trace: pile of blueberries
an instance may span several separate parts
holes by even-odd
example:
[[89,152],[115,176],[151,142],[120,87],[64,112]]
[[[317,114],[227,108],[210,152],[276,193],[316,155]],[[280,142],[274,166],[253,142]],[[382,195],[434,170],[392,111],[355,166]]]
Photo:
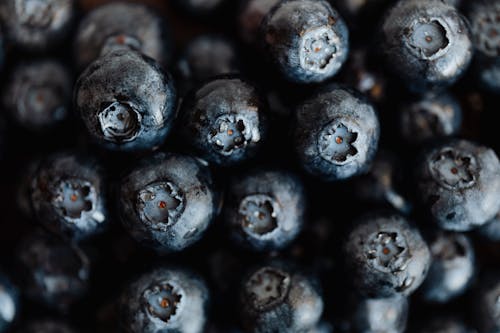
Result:
[[496,153],[500,148],[496,115],[500,99],[500,0],[186,0],[154,1],[0,0],[0,333],[114,333],[401,333],[500,333],[500,162]]

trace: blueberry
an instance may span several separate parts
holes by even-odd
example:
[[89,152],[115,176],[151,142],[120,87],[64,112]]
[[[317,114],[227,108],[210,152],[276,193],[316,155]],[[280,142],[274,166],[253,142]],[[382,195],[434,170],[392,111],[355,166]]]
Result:
[[450,85],[456,81],[467,68],[471,60],[473,52],[469,29],[465,19],[461,15],[456,8],[440,0],[431,0],[425,1],[412,0],[408,1],[399,1],[388,13],[382,25],[381,39],[381,49],[389,67],[399,75],[411,89],[420,90],[429,87],[438,87]]
[[171,51],[169,39],[165,22],[161,16],[143,4],[135,3],[116,2],[100,6],[88,13],[80,24],[75,37],[75,61],[79,69],[83,69],[99,57],[113,50],[122,49],[129,49],[137,51],[155,60],[162,65],[168,63]]
[[143,161],[131,172],[121,180],[120,185],[118,203],[123,224],[128,231],[136,240],[161,253],[181,251],[199,240],[216,216],[219,203],[209,168],[200,160],[184,155],[159,153]]
[[408,315],[409,303],[406,297],[399,295],[388,298],[362,298],[357,301],[354,310],[351,321],[355,332],[367,333],[376,332],[399,333],[405,332]]
[[417,169],[416,179],[418,186],[418,194],[427,211],[431,214],[437,225],[447,230],[466,231],[482,225],[494,217],[500,209],[500,163],[494,151],[486,147],[464,140],[452,140],[435,145],[426,151],[420,159]]
[[477,331],[470,328],[464,323],[462,319],[457,317],[446,315],[435,315],[430,320],[426,318],[426,319],[421,327],[411,332],[420,333],[476,333]]
[[475,317],[478,330],[479,333],[485,333],[500,332],[500,280],[498,272],[489,272],[479,281],[477,290],[474,293],[474,300],[473,304],[475,312]]
[[349,47],[349,36],[347,26],[336,10],[325,0],[282,0],[267,15],[262,23],[261,30],[261,39],[271,58],[284,77],[293,82],[302,83],[321,82],[331,78],[337,73],[347,58]]
[[207,308],[209,297],[209,293],[204,281],[194,273],[181,269],[159,268],[143,275],[127,287],[120,300],[121,325],[126,333],[158,333],[169,332],[202,333],[207,320]]
[[0,5],[0,17],[4,25],[7,38],[13,42],[13,44],[22,48],[35,51],[44,51],[61,43],[68,35],[76,17],[76,0],[4,0]]
[[405,102],[400,108],[400,126],[402,137],[408,142],[416,145],[438,138],[457,135],[460,130],[462,123],[462,111],[459,103],[452,95],[444,94],[427,93],[426,95],[412,101]]
[[241,7],[238,17],[238,31],[242,40],[248,44],[257,44],[258,40],[260,26],[266,16],[276,4],[280,3],[280,0],[246,0]]
[[21,328],[20,333],[76,333],[77,331],[72,328],[65,323],[61,321],[45,319],[46,320],[42,320],[32,321],[26,324]]
[[72,89],[73,80],[67,68],[58,61],[48,59],[46,60],[40,60],[28,63],[20,63],[13,69],[4,89],[3,94],[3,103],[6,109],[17,123],[29,129],[36,130],[48,130],[66,120],[70,114]]
[[243,324],[246,332],[272,332],[276,333],[295,332],[303,332],[313,328],[318,323],[323,311],[323,299],[316,280],[306,275],[284,263],[271,263],[252,271],[243,281],[240,297]]
[[0,332],[5,332],[10,325],[14,322],[19,315],[18,313],[20,309],[20,303],[19,290],[11,281],[6,275],[0,272]]
[[500,1],[496,0],[486,1],[483,0],[470,2],[468,10],[468,16],[470,23],[474,45],[477,51],[476,72],[480,82],[487,88],[495,92],[500,92],[500,47],[498,46],[500,41],[500,31],[498,19],[500,12]]
[[82,73],[77,82],[74,94],[74,102],[76,110],[80,115],[91,137],[107,149],[126,151],[149,150],[163,143],[170,130],[175,117],[176,92],[171,79],[169,75],[163,72],[153,60],[134,51],[126,50],[117,50],[108,53],[95,61]]
[[[177,63],[179,75],[179,80],[180,90],[185,90],[189,90],[198,84],[214,76],[222,74],[237,73],[240,67],[236,47],[231,41],[221,36],[206,34],[191,40],[185,48],[183,53]],[[181,91],[180,95],[184,95]]]
[[103,170],[99,163],[93,157],[76,153],[67,152],[63,153],[56,153],[45,157],[40,163],[31,180],[31,204],[34,212],[40,223],[53,232],[74,240],[80,240],[104,231],[109,223],[106,201],[106,181],[103,174]]
[[333,85],[322,89],[312,98],[299,105],[296,110],[296,124],[294,132],[295,146],[301,163],[307,172],[329,181],[345,179],[357,175],[366,171],[376,152],[380,135],[379,122],[374,108],[363,96],[349,89]]
[[209,17],[221,12],[227,5],[231,3],[231,0],[173,0],[174,4],[192,15],[200,17]]
[[89,291],[90,261],[86,254],[76,244],[67,244],[55,236],[37,231],[25,237],[20,243],[17,253],[24,282],[23,291],[31,300],[42,303],[53,308],[66,312],[70,306],[81,299]]
[[353,185],[353,193],[359,198],[364,201],[376,204],[388,204],[393,208],[404,214],[409,214],[413,206],[405,196],[401,188],[402,181],[400,172],[401,170],[401,164],[394,154],[384,151],[380,151],[373,161],[367,174],[361,176],[355,179]]
[[428,242],[432,257],[432,262],[426,279],[420,289],[423,299],[429,302],[445,303],[463,294],[469,286],[475,273],[475,252],[472,244],[468,237],[464,234],[455,233],[440,231],[434,231]]
[[230,229],[232,238],[238,243],[255,250],[277,250],[286,246],[297,237],[304,223],[304,215],[306,199],[303,186],[299,179],[294,175],[281,171],[265,171],[252,172],[236,178],[230,183],[224,206],[224,214],[225,220]]
[[218,165],[229,166],[247,160],[255,155],[264,142],[267,128],[266,106],[255,87],[236,75],[231,75],[212,78],[185,98],[180,113],[181,123],[179,127],[184,140],[192,145],[199,154],[207,160]]
[[357,220],[349,234],[344,245],[344,254],[346,263],[353,274],[353,284],[361,294],[374,298],[383,297],[390,297],[398,295],[408,296],[416,290],[425,279],[430,263],[430,252],[419,231],[402,217],[394,214],[386,213],[378,213],[364,216]]
[[482,226],[476,229],[479,235],[483,237],[483,238],[493,242],[500,242],[500,212],[498,212],[492,219]]

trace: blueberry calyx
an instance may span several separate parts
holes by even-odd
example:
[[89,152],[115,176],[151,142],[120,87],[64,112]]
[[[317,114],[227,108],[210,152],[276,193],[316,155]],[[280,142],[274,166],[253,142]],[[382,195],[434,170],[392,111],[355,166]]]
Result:
[[446,188],[454,190],[455,189],[464,189],[474,186],[476,181],[477,165],[474,156],[462,154],[450,148],[446,148],[437,153],[435,157],[430,160],[429,167],[432,175],[436,181]]
[[51,25],[55,14],[53,10],[53,1],[37,0],[19,0],[15,2],[15,7],[16,13],[19,18],[21,24],[31,27],[31,28],[44,29]]
[[106,140],[114,142],[126,142],[134,140],[139,132],[141,119],[140,115],[130,103],[115,101],[103,109],[98,115],[98,117],[102,132]]
[[176,223],[184,210],[185,202],[184,196],[181,190],[172,182],[165,181],[150,184],[140,191],[137,195],[137,210],[143,223],[149,224],[160,229],[171,226]]
[[447,30],[441,21],[437,18],[429,20],[420,20],[415,22],[413,26],[405,31],[406,42],[412,50],[414,50],[417,56],[422,59],[432,59],[438,57],[442,54],[449,44],[449,40],[447,36]]
[[337,46],[341,43],[340,39],[331,28],[330,26],[323,26],[306,32],[305,32],[301,40],[300,53],[300,63],[301,67],[309,71],[322,74],[327,73],[332,69],[330,67],[336,66],[334,58],[338,57],[338,52],[340,52]]
[[339,165],[347,164],[353,157],[357,155],[358,151],[354,144],[359,134],[344,124],[343,122],[333,121],[325,126],[321,132],[318,142],[318,146],[321,157],[329,162]]
[[367,256],[372,266],[376,269],[383,272],[394,272],[403,271],[410,257],[408,251],[408,246],[405,239],[396,232],[381,231],[373,235],[369,238]]
[[167,324],[173,315],[174,317],[179,308],[180,303],[182,299],[182,296],[170,282],[163,282],[158,284],[157,284],[150,287],[143,292],[143,302],[150,315],[161,320]]
[[253,304],[255,309],[267,309],[283,302],[288,293],[290,288],[291,278],[287,273],[275,268],[265,267],[256,272],[252,275],[247,283],[246,288],[248,294]]
[[123,48],[132,50],[140,52],[142,49],[142,44],[140,40],[134,36],[122,34],[119,34],[110,36],[105,40],[101,49],[101,57],[109,52],[119,49],[123,49]]
[[231,155],[234,151],[244,147],[251,141],[260,141],[257,139],[253,139],[253,133],[250,132],[248,126],[246,126],[245,121],[242,117],[230,114],[226,114],[217,118],[213,127],[208,134],[208,140],[219,153],[223,155]]
[[80,218],[83,213],[92,211],[96,201],[96,193],[95,189],[90,182],[80,179],[65,179],[67,180],[62,180],[56,188],[56,192],[52,200],[53,204],[66,221],[72,221]]
[[279,206],[275,199],[265,194],[254,194],[246,197],[240,202],[239,212],[242,218],[242,227],[245,232],[253,236],[260,237],[274,231],[278,227],[277,220],[277,213],[279,209]]

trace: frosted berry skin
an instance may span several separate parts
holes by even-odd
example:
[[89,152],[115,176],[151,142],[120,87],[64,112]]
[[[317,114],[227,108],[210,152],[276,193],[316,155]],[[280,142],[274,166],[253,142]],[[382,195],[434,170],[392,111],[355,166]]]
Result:
[[69,152],[57,153],[45,157],[39,164],[37,169],[34,173],[31,182],[31,205],[37,219],[45,227],[51,231],[71,240],[80,240],[103,232],[109,224],[109,219],[106,200],[107,190],[105,184],[104,171],[97,160],[91,156]]
[[126,50],[117,50],[106,54],[95,61],[81,74],[76,84],[74,92],[74,104],[91,138],[105,148],[120,151],[139,151],[150,150],[162,144],[171,129],[175,117],[176,103],[176,90],[169,75],[163,72],[153,60],[134,51]]
[[164,20],[152,10],[146,6],[138,3],[130,3],[118,2],[100,6],[88,13],[81,22],[75,37],[75,61],[78,68],[82,70],[93,61],[111,51],[119,49],[135,50],[153,59],[160,64],[165,65],[171,56],[170,42]]
[[0,332],[5,332],[13,323],[19,315],[20,307],[20,297],[18,288],[12,282],[3,272],[0,272]]
[[465,234],[455,233],[440,231],[435,231],[429,238],[428,244],[432,255],[432,262],[426,279],[419,290],[423,299],[429,302],[441,303],[445,303],[463,294],[470,285],[475,273],[475,252],[472,243]]
[[127,230],[136,240],[160,253],[166,253],[180,251],[190,246],[199,240],[216,216],[219,203],[219,196],[215,188],[209,168],[203,161],[184,155],[159,153],[148,159],[143,161],[131,172],[121,180],[118,196],[120,214],[123,224]]
[[422,1],[418,0],[400,1],[389,11],[382,24],[380,49],[386,59],[387,65],[400,76],[412,90],[423,90],[430,87],[441,87],[450,85],[456,81],[468,67],[473,54],[473,48],[469,29],[465,19],[460,14],[455,7],[439,0]]
[[399,295],[388,298],[370,298],[360,299],[355,306],[351,321],[354,332],[366,333],[364,332],[376,332],[401,333],[405,332],[408,317],[409,303],[406,297]]
[[493,218],[500,209],[500,163],[494,151],[486,147],[464,140],[453,140],[438,144],[426,151],[419,159],[416,176],[420,200],[437,225],[443,229],[458,231],[466,231],[481,226]]
[[15,46],[32,51],[45,51],[51,47],[55,46],[62,42],[68,35],[74,22],[76,9],[76,0],[4,0],[0,5],[0,15],[5,31],[6,36]]
[[268,332],[306,332],[318,325],[324,306],[322,296],[315,278],[307,276],[283,263],[272,263],[253,270],[242,282],[240,300],[242,322],[245,332],[263,333]]
[[261,25],[260,38],[271,59],[285,78],[295,83],[306,83],[321,82],[331,78],[337,73],[347,58],[349,49],[349,36],[347,26],[336,10],[325,0],[283,0],[268,13]]
[[75,244],[68,244],[56,236],[36,231],[23,239],[17,251],[17,255],[24,280],[23,291],[31,300],[42,303],[52,308],[65,312],[88,292],[90,281],[90,261],[84,252]]
[[48,130],[58,125],[69,117],[71,106],[72,90],[73,80],[67,68],[62,64],[54,60],[47,59],[28,63],[21,63],[16,66],[11,73],[4,89],[3,96],[3,103],[6,110],[17,123],[29,129],[37,131]]
[[424,280],[430,265],[431,254],[428,247],[418,230],[410,224],[402,216],[386,213],[379,213],[363,216],[355,222],[344,244],[344,255],[346,264],[352,273],[353,284],[360,294],[373,298],[390,297],[398,295],[409,296],[419,287]]
[[199,333],[203,332],[207,319],[207,309],[209,298],[209,291],[204,281],[194,273],[176,268],[159,268],[143,275],[128,286],[120,299],[121,326],[126,333],[153,333],[172,332]]
[[266,171],[255,172],[234,178],[229,187],[226,197],[223,213],[232,237],[237,243],[249,248],[260,251],[267,250],[277,250],[286,246],[297,237],[304,223],[304,215],[306,199],[302,183],[295,175],[280,171]]
[[367,171],[369,164],[374,158],[378,145],[380,131],[378,118],[373,106],[361,95],[353,90],[333,85],[322,89],[312,98],[304,102],[296,108],[296,118],[294,132],[294,144],[300,161],[305,170],[309,173],[327,181],[332,181],[346,179]]
[[426,95],[416,100],[404,103],[400,108],[400,125],[402,137],[408,142],[415,145],[421,144],[429,141],[435,139],[457,135],[461,129],[462,121],[462,110],[460,104],[452,95],[444,94],[427,93]]
[[180,128],[182,137],[206,160],[220,166],[228,166],[240,163],[253,157],[264,143],[267,132],[267,107],[255,87],[237,75],[230,75],[213,78],[195,90],[184,99],[180,113]]
[[499,46],[500,38],[500,30],[497,19],[500,14],[500,1],[496,0],[488,1],[481,0],[468,3],[468,9],[467,14],[471,27],[472,35],[477,57],[475,67],[475,72],[483,86],[494,92],[500,92],[500,50]]
[[259,31],[261,24],[266,16],[276,4],[280,3],[280,0],[244,0],[238,16],[238,26],[241,39],[248,44],[257,44],[259,35]]
[[19,333],[76,333],[79,332],[75,330],[64,322],[53,320],[39,320],[37,321],[33,321],[26,324],[20,329]]

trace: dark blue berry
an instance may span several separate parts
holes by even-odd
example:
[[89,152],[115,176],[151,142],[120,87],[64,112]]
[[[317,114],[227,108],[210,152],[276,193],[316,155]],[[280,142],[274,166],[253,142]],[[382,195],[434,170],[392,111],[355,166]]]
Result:
[[59,44],[67,37],[70,32],[76,16],[76,0],[5,0],[0,3],[0,17],[5,28],[5,32],[8,39],[15,45],[22,48],[37,51],[44,51]]
[[207,320],[207,308],[209,297],[209,293],[204,281],[194,273],[180,269],[159,268],[143,275],[127,287],[120,300],[121,325],[125,333],[159,333],[168,332],[203,333]]
[[90,156],[70,152],[66,153],[56,153],[48,156],[41,160],[37,169],[32,176],[31,185],[31,205],[39,222],[51,231],[74,240],[79,240],[99,233],[105,230],[109,224],[109,219],[106,200],[106,181],[103,174],[103,170],[97,160]]
[[418,230],[407,222],[403,217],[394,214],[380,213],[364,216],[356,221],[344,244],[344,252],[345,260],[353,275],[353,284],[361,294],[371,297],[391,297],[397,295],[407,296],[414,292],[425,279],[430,263],[431,258],[429,249]]
[[479,333],[491,333],[500,331],[500,280],[498,272],[487,272],[478,282],[478,286],[474,293],[473,292],[474,298],[473,307],[475,316],[475,320]]
[[32,321],[26,324],[20,329],[19,333],[74,333],[78,332],[73,328],[61,321],[46,319],[42,320]]
[[240,300],[243,324],[246,332],[253,332],[257,333],[270,332],[280,333],[291,332],[306,332],[317,325],[323,312],[323,299],[316,280],[282,263],[271,263],[254,270],[243,280]]
[[432,261],[427,277],[420,289],[421,295],[425,301],[440,303],[445,303],[463,294],[469,286],[475,273],[475,252],[472,244],[468,237],[464,234],[455,233],[440,231],[434,231],[428,240],[428,244],[431,251]]
[[2,96],[5,109],[18,124],[32,130],[47,130],[52,128],[67,119],[70,114],[71,108],[72,87],[73,81],[68,69],[60,63],[54,60],[39,60],[34,62],[18,64],[13,70],[7,82]]
[[456,8],[440,0],[431,0],[425,1],[412,0],[408,1],[399,1],[388,13],[382,25],[382,39],[380,47],[388,66],[401,77],[409,87],[415,90],[419,90],[431,87],[448,86],[455,82],[467,68],[473,55],[473,49],[468,26],[465,19],[461,15]]
[[336,86],[330,86],[323,89],[314,97],[302,103],[296,110],[296,123],[294,133],[295,147],[299,158],[306,171],[325,180],[331,181],[345,179],[367,171],[370,163],[374,157],[378,146],[380,131],[377,115],[373,107],[363,96],[349,89]]
[[131,172],[121,180],[118,199],[120,212],[123,224],[128,231],[136,240],[161,253],[180,251],[191,245],[200,239],[216,216],[219,203],[218,195],[215,191],[210,171],[207,165],[202,161],[189,156],[159,153],[150,158],[143,161]]
[[366,333],[377,332],[400,333],[405,332],[408,317],[409,303],[406,297],[397,294],[396,296],[388,298],[362,298],[357,301],[354,310],[351,320],[352,328],[354,332]]
[[238,26],[241,39],[248,44],[257,44],[258,40],[260,26],[266,16],[276,4],[280,3],[280,0],[245,0],[243,3],[238,16]]
[[444,94],[427,93],[426,95],[416,100],[405,102],[400,108],[400,126],[402,137],[408,142],[412,144],[421,144],[428,141],[439,138],[457,135],[461,128],[462,122],[462,111],[459,103],[452,95]]
[[306,199],[302,184],[296,176],[285,172],[275,171],[260,171],[237,177],[230,184],[224,205],[224,216],[231,233],[232,238],[240,244],[255,250],[277,250],[286,246],[297,237],[304,223],[304,215]]
[[0,272],[0,332],[5,332],[19,316],[20,306],[20,297],[18,288],[11,281],[6,275]]
[[464,140],[454,140],[441,143],[427,150],[421,158],[417,171],[418,194],[422,202],[438,226],[448,230],[465,231],[483,225],[493,218],[500,209],[500,163],[494,151],[486,147]]
[[498,212],[492,219],[482,226],[476,229],[478,234],[485,239],[486,239],[493,242],[500,242],[500,212]]
[[268,13],[261,26],[261,39],[270,57],[285,78],[291,81],[301,83],[321,82],[331,78],[338,72],[347,58],[349,49],[349,36],[347,27],[337,11],[325,0],[283,0]]
[[255,87],[236,75],[214,77],[184,99],[180,113],[181,123],[179,127],[186,142],[190,143],[203,158],[218,165],[228,166],[247,160],[255,155],[264,142],[267,128],[266,106]]
[[89,291],[90,261],[86,254],[77,246],[73,244],[67,244],[55,236],[37,231],[27,236],[20,242],[17,254],[24,282],[22,286],[23,293],[32,300],[46,305],[64,312],[68,311],[69,307],[82,298]]
[[80,115],[91,137],[105,148],[124,151],[150,150],[162,144],[171,129],[175,117],[176,105],[176,91],[169,75],[163,72],[153,60],[134,51],[126,50],[118,50],[109,53],[93,62],[81,75],[75,87],[74,102],[76,110]]
[[116,2],[101,6],[89,12],[80,24],[75,39],[75,61],[79,69],[83,69],[99,57],[111,51],[119,49],[129,49],[137,51],[155,60],[160,64],[165,65],[170,57],[171,50],[165,22],[161,16],[143,4],[137,3]]

